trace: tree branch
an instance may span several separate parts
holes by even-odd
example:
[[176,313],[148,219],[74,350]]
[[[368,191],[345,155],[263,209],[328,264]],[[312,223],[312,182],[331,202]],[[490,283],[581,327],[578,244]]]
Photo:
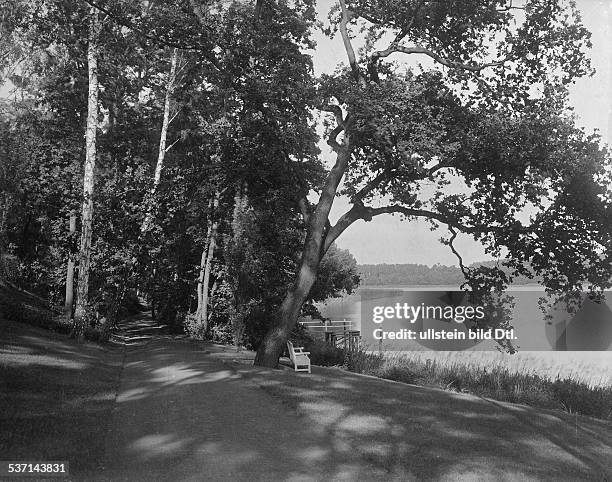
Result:
[[336,224],[330,227],[327,233],[323,247],[323,253],[325,253],[337,238],[352,224],[359,219],[363,219],[366,214],[365,210],[367,209],[360,203],[355,203],[352,208],[340,217],[336,223]]
[[330,133],[327,143],[335,152],[339,152],[342,148],[342,146],[338,143],[337,138],[337,136],[345,129],[341,126],[336,126]]
[[309,220],[310,215],[312,211],[312,206],[310,202],[308,201],[306,197],[301,197],[298,201],[298,205],[300,209],[305,224],[307,224]]
[[427,170],[427,174],[429,177],[439,170],[445,168],[453,168],[454,166],[448,163],[440,162]]
[[342,110],[340,106],[332,104],[322,106],[322,110],[329,112],[334,114],[336,121],[337,125],[343,127],[344,129],[345,120],[343,116]]
[[352,17],[352,13],[348,9],[344,0],[339,0],[342,13],[342,17],[339,26],[340,31],[351,69],[356,80],[361,83],[365,83],[365,80],[361,74],[350,38],[347,27]]
[[447,67],[465,70],[473,72],[479,72],[486,68],[498,66],[502,65],[513,57],[510,54],[503,59],[498,61],[481,64],[467,64],[446,59],[430,49],[420,46],[410,46],[412,47],[397,45],[392,43],[387,49],[379,51],[373,52],[371,62],[375,62],[380,58],[386,57],[394,53],[417,54],[423,54],[428,56],[437,62]]
[[[325,250],[352,224],[357,220],[362,219],[368,222],[374,217],[379,215],[397,213],[412,217],[423,217],[434,220],[446,225],[451,229],[458,230],[467,234],[472,234],[492,232],[508,229],[506,227],[498,226],[467,226],[456,220],[435,212],[427,210],[410,208],[398,205],[392,205],[376,208],[365,206],[359,201],[352,206],[352,208],[339,218],[335,225],[330,228],[325,243]],[[528,233],[528,228],[522,227],[514,231]]]
[[175,113],[169,120],[169,124],[171,124],[178,115],[180,113],[181,109],[179,107]]
[[182,44],[154,36],[144,31],[135,25],[133,22],[127,21],[117,16],[106,8],[91,0],[84,0],[87,4],[105,14],[115,22],[118,24],[136,32],[143,37],[159,45],[176,48],[176,49],[190,51],[196,51],[201,53],[205,59],[219,71],[222,70],[218,60],[211,54],[211,48],[206,46],[188,45]]
[[177,139],[171,144],[167,147],[165,148],[165,152],[167,152],[176,144],[182,139],[180,137]]
[[395,213],[404,214],[405,216],[418,217],[424,217],[435,220],[447,225],[455,228],[465,233],[476,233],[487,232],[491,230],[495,230],[495,227],[486,228],[474,226],[475,227],[466,226],[439,213],[427,210],[410,208],[398,205],[391,205],[377,208],[366,207],[370,218],[378,215]]
[[330,104],[322,107],[321,109],[325,111],[333,113],[335,117],[337,124],[335,128],[331,131],[327,141],[328,145],[336,152],[337,152],[341,149],[341,145],[338,143],[337,138],[340,133],[345,130],[346,124],[348,120],[348,116],[344,119],[342,110],[340,106],[332,104]]
[[463,262],[463,258],[456,249],[453,244],[456,238],[458,233],[453,227],[449,226],[449,230],[452,235],[448,242],[448,245],[453,253],[457,258],[459,262],[459,265],[463,275],[466,280],[468,279],[468,275],[467,271]]
[[[425,2],[425,0],[420,0],[415,7],[413,14],[408,24],[401,29],[396,36],[390,45],[395,46],[399,45],[399,42],[403,40],[406,35],[407,35],[414,24],[421,8]],[[367,69],[370,75],[370,79],[375,82],[378,82],[379,80],[377,65],[379,57],[373,54],[369,61]],[[369,20],[373,23],[377,23],[371,20]]]

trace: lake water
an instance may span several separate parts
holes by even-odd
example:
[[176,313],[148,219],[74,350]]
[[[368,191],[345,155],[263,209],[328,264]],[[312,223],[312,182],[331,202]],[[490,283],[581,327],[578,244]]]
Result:
[[[544,289],[538,285],[512,286],[507,292],[515,299],[511,322],[518,339],[514,345],[521,351],[550,351],[559,350],[582,351],[608,351],[612,345],[612,293],[608,293],[606,305],[599,305],[587,300],[577,315],[569,314],[566,309],[558,309],[549,312],[553,314],[552,320],[547,320],[538,305],[538,301],[544,294]],[[332,299],[318,306],[324,317],[334,320],[346,320],[351,322],[353,329],[361,331],[370,330],[373,326],[371,320],[363,320],[362,309],[368,303],[375,297],[377,305],[392,306],[399,301],[419,296],[417,292],[459,292],[459,286],[446,285],[410,286],[367,286],[359,288],[354,294]],[[428,349],[414,342],[403,341],[403,345],[388,346],[387,349],[423,350]],[[494,341],[487,340],[467,349],[482,350],[497,350],[498,344]]]

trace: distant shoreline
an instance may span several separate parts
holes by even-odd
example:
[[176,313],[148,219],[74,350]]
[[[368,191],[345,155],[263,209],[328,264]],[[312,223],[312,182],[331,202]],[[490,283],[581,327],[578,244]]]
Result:
[[[371,289],[395,289],[405,291],[413,290],[422,291],[426,290],[430,291],[445,290],[461,290],[460,285],[454,284],[437,284],[432,283],[432,284],[367,284],[361,284],[356,290]],[[508,287],[508,291],[519,290],[532,289],[535,291],[543,291],[544,287],[538,283],[532,283],[528,284],[520,283],[522,284],[510,285]]]
[[[438,264],[431,266],[420,264],[405,263],[407,264],[359,264],[357,268],[363,286],[401,286],[412,285],[416,286],[427,285],[461,285],[466,280],[463,271],[457,266],[450,266]],[[478,268],[483,267],[493,269],[500,269],[518,285],[537,285],[542,280],[537,276],[512,276],[510,268],[503,266],[503,262],[491,261],[482,261],[472,264],[467,268]]]

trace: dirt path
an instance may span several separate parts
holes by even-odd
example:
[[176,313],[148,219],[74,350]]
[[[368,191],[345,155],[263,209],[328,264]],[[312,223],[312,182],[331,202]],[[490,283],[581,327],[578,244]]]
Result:
[[377,479],[385,475],[385,470],[372,468],[368,463],[357,463],[349,457],[333,461],[325,460],[334,442],[321,428],[304,423],[304,419],[264,391],[244,381],[242,377],[220,360],[193,343],[154,334],[155,327],[142,320],[126,336],[127,350],[120,388],[106,442],[106,459],[102,474],[91,474],[106,480],[198,480],[267,480]]

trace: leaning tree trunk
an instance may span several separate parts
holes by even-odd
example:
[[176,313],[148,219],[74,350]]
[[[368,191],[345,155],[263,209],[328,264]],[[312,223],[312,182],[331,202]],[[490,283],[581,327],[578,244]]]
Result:
[[82,210],[81,243],[80,244],[77,295],[73,333],[75,337],[82,339],[84,335],[86,312],[88,301],[89,277],[91,253],[93,214],[94,175],[96,158],[96,136],[98,112],[98,82],[97,71],[98,49],[97,45],[99,28],[98,10],[93,6],[90,11],[90,17],[88,47],[87,55],[89,84],[88,91],[88,109],[86,131],[86,152],[83,187],[84,195]]
[[316,279],[322,255],[321,250],[321,243],[313,239],[306,243],[296,280],[288,292],[277,314],[272,328],[267,333],[257,352],[254,364],[269,367],[276,367],[280,356],[291,331],[296,325],[302,308]]
[[284,299],[272,325],[258,349],[254,364],[269,367],[278,367],[278,360],[291,331],[296,325],[302,308],[316,279],[321,260],[329,247],[332,236],[328,241],[329,214],[335,198],[336,192],[347,167],[351,154],[352,148],[349,135],[345,132],[345,137],[342,145],[333,143],[336,154],[336,161],[328,175],[321,193],[319,201],[313,212],[309,214],[307,222],[307,233],[300,263],[295,280]]

